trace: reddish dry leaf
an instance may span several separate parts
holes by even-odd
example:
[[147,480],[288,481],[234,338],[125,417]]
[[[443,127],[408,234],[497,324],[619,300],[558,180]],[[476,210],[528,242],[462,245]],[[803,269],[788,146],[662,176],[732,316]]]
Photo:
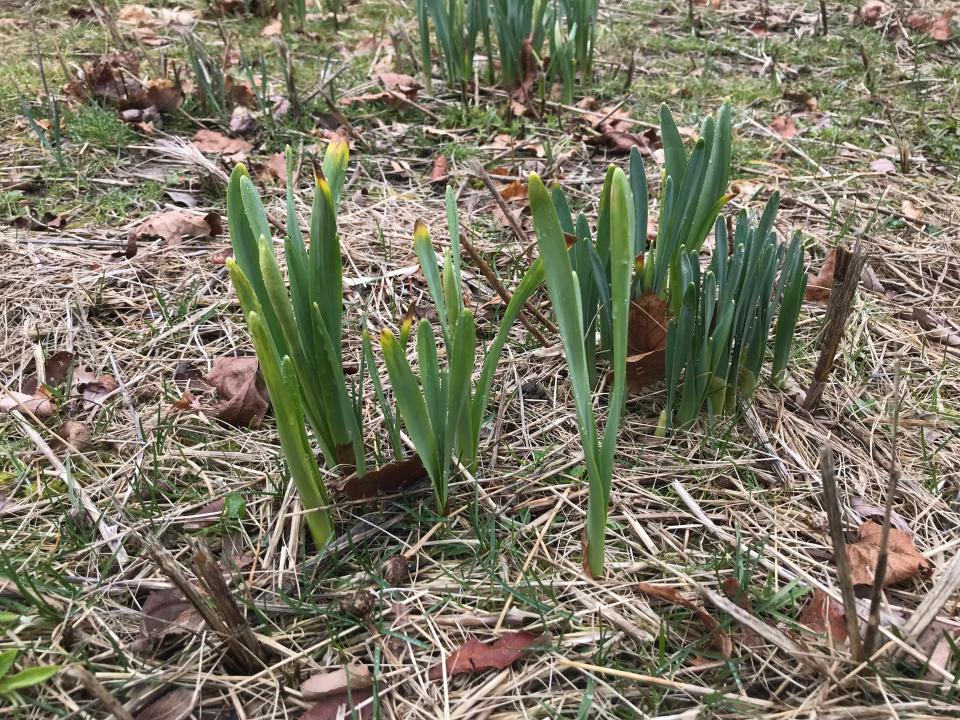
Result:
[[854,17],[855,21],[864,25],[875,25],[879,18],[887,12],[887,5],[879,0],[866,0],[857,10]]
[[[368,701],[372,696],[372,689],[361,689],[348,693],[344,693],[327,697],[311,707],[302,715],[300,720],[352,720],[369,720],[373,713],[373,703]],[[356,710],[357,706],[363,705],[360,709]]]
[[214,360],[213,367],[206,381],[216,389],[221,401],[213,411],[214,416],[232,425],[258,427],[265,416],[268,406],[268,398],[265,386],[259,372],[257,357],[219,357]]
[[[745,589],[735,577],[727,577],[722,584],[722,589],[725,595],[739,607],[753,616],[754,613],[751,600]],[[741,627],[741,642],[750,647],[758,647],[763,641],[762,637],[750,627],[743,625]]]
[[937,17],[933,17],[928,15],[918,13],[910,14],[906,19],[906,24],[913,29],[920,31],[938,42],[945,42],[950,39],[952,33],[951,26],[952,11],[948,11]]
[[836,251],[832,250],[825,259],[818,274],[809,276],[805,292],[805,300],[826,305],[829,301],[834,280],[836,261]]
[[442,679],[445,666],[447,678],[461,674],[481,672],[490,669],[504,669],[520,659],[530,647],[540,642],[543,636],[524,631],[505,634],[489,645],[474,638],[469,639],[464,645],[446,658],[444,662],[436,665],[429,670],[429,679],[434,680]]
[[200,129],[194,136],[192,141],[195,147],[203,152],[216,153],[227,155],[244,155],[252,150],[253,145],[249,142],[240,138],[231,138],[217,131],[206,129]]
[[538,73],[538,63],[533,50],[531,37],[526,37],[522,44],[520,54],[521,77],[515,87],[510,89],[510,104],[512,114],[517,117],[528,115],[536,115],[533,106],[535,97],[534,88]]
[[205,528],[215,524],[219,521],[223,514],[225,506],[225,498],[219,498],[209,502],[201,508],[191,517],[187,518],[184,524],[184,528],[188,530],[197,530]]
[[301,683],[300,690],[305,700],[318,700],[332,696],[345,695],[348,690],[355,691],[370,688],[373,683],[373,679],[368,668],[363,664],[352,663],[333,671],[313,675]]
[[227,96],[234,104],[248,108],[254,108],[257,104],[257,98],[255,92],[248,82],[235,80],[232,76],[228,75],[224,78],[224,85]]
[[153,214],[130,231],[128,235],[128,242],[136,243],[141,240],[159,238],[170,244],[178,244],[185,239],[209,239],[222,233],[222,222],[218,213],[210,212],[205,215],[181,209],[176,209]]
[[201,408],[200,403],[192,393],[188,391],[185,391],[178,400],[172,403],[171,408],[172,411],[180,412],[185,411],[195,411]]
[[705,628],[710,639],[711,647],[717,651],[724,659],[732,657],[733,645],[730,636],[723,631],[718,621],[709,614],[705,609],[680,595],[678,591],[671,587],[654,585],[642,582],[634,584],[634,589],[643,594],[654,597],[685,608],[692,612]]
[[520,201],[526,205],[528,198],[528,186],[524,183],[518,180],[514,180],[500,190],[501,197],[505,200],[516,200]]
[[[889,531],[887,568],[883,582],[884,587],[892,586],[921,574],[929,573],[929,563],[919,552],[914,545],[912,536],[892,526]],[[851,579],[854,585],[873,585],[875,579],[876,563],[879,556],[882,529],[880,525],[868,519],[860,527],[858,541],[847,546],[847,557],[851,572]]]
[[799,619],[800,623],[815,632],[829,636],[835,643],[842,643],[847,639],[848,635],[842,606],[821,590],[816,590],[810,600]]
[[275,183],[281,187],[286,186],[286,159],[284,153],[275,153],[267,158],[261,169],[260,176],[262,180]]
[[[352,500],[359,500],[396,492],[416,482],[425,476],[425,470],[419,455],[414,455],[403,460],[395,461],[362,476],[352,475],[344,481],[339,491]],[[353,455],[352,448],[350,454],[351,459]]]
[[387,91],[394,92],[398,92],[411,99],[415,97],[421,86],[412,76],[399,73],[383,72],[378,74],[378,78],[380,82]]
[[178,688],[163,695],[141,709],[135,716],[135,720],[183,720],[190,716],[196,704],[197,696],[194,690],[183,688]]
[[439,154],[436,158],[431,169],[430,180],[431,184],[440,184],[447,180],[448,172],[448,162],[446,156]]
[[[70,370],[74,363],[75,357],[74,353],[67,351],[57,351],[48,357],[44,362],[44,376],[46,385],[56,388],[64,383]],[[31,373],[24,381],[21,388],[23,392],[30,395],[35,394],[39,386],[39,380],[37,374]]]
[[666,331],[666,301],[660,298],[654,292],[645,292],[639,299],[632,302],[628,323],[628,340],[627,379],[629,392],[636,393],[648,385],[664,378]]
[[773,118],[770,125],[770,129],[785,139],[789,139],[795,137],[798,133],[794,118],[788,115],[782,115]]

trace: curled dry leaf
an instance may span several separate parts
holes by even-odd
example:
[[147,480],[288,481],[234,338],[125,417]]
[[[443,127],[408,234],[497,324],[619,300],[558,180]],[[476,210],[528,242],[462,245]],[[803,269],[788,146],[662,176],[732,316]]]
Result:
[[186,688],[178,688],[166,693],[142,708],[135,716],[135,720],[184,720],[192,713],[197,701],[197,695],[194,690]]
[[282,22],[279,17],[272,20],[266,24],[260,33],[262,37],[268,37],[279,36],[282,32]]
[[197,632],[204,627],[204,622],[194,606],[176,589],[153,591],[147,598],[142,607],[142,616],[139,636],[131,648],[138,653],[146,653],[159,644],[167,637]]
[[192,10],[176,10],[164,8],[155,9],[139,4],[128,4],[121,7],[117,15],[117,22],[127,25],[140,26],[163,27],[175,26],[182,27],[189,27],[195,24],[199,18],[199,13]]
[[243,135],[248,133],[254,129],[255,121],[251,112],[248,107],[238,104],[233,109],[229,123],[229,128],[230,132],[236,135]]
[[914,307],[912,313],[914,320],[925,330],[929,333],[929,337],[949,347],[960,347],[960,327],[943,317],[926,308]]
[[431,668],[428,675],[431,680],[441,679],[445,675],[449,678],[460,674],[477,673],[490,669],[504,669],[518,660],[533,646],[541,644],[546,640],[544,634],[535,634],[524,630],[505,634],[492,643],[484,643],[474,638],[469,639],[463,646],[451,654],[442,662]]
[[667,302],[652,292],[645,292],[638,300],[632,301],[628,322],[628,340],[627,379],[629,392],[637,393],[646,386],[663,378],[665,369],[666,319]]
[[179,244],[182,240],[207,239],[218,236],[222,231],[222,223],[219,214],[213,211],[206,214],[202,214],[182,209],[176,209],[152,214],[128,233],[128,243],[155,238],[159,238],[170,244]]
[[836,250],[832,250],[825,259],[817,275],[809,275],[805,291],[805,300],[821,304],[827,304],[830,298],[834,280],[836,265]]
[[319,700],[327,697],[345,694],[348,689],[353,691],[373,687],[373,678],[367,666],[356,663],[352,663],[333,671],[313,675],[301,683],[300,690],[306,700]]
[[374,497],[381,494],[394,493],[412,484],[425,477],[426,473],[421,458],[417,454],[403,460],[392,462],[376,470],[366,473],[362,477],[354,474],[344,480],[337,491],[352,500],[359,500]]
[[[889,533],[887,569],[883,581],[883,587],[895,585],[929,571],[929,563],[916,548],[911,535],[891,526]],[[851,572],[851,579],[854,585],[873,585],[875,578],[877,560],[879,556],[882,529],[880,525],[868,519],[860,527],[858,541],[847,546],[847,557]]]
[[264,383],[259,373],[259,366],[256,357],[220,357],[215,359],[210,373],[207,377],[207,382],[216,389],[221,401],[214,410],[213,415],[232,425],[258,427],[267,413],[268,397]]
[[197,511],[194,515],[184,519],[184,528],[188,530],[198,530],[215,524],[221,520],[226,503],[225,498],[218,498],[209,502]]
[[260,173],[260,178],[265,181],[272,182],[282,187],[286,186],[286,159],[284,153],[276,153],[269,156],[262,166]]
[[814,632],[829,636],[834,642],[839,643],[845,642],[848,636],[845,620],[843,606],[822,590],[816,590],[799,618],[799,622]]
[[[855,497],[852,502],[852,510],[865,519],[874,518],[882,518],[885,513],[884,508],[869,503],[862,497]],[[911,535],[913,534],[910,524],[903,516],[893,510],[891,513],[891,526]]]
[[691,610],[706,630],[710,641],[710,646],[724,658],[731,658],[733,650],[733,644],[729,635],[722,630],[719,622],[702,607],[684,597],[675,589],[671,587],[654,585],[649,583],[641,582],[633,585],[634,589],[641,593]]
[[770,129],[782,138],[787,139],[795,137],[798,133],[795,121],[793,117],[789,115],[782,115],[773,118],[770,125]]
[[448,174],[448,161],[445,155],[439,154],[435,159],[431,170],[430,179],[431,184],[441,184],[446,181]]
[[197,131],[192,140],[193,145],[202,152],[217,153],[230,156],[245,155],[251,151],[254,146],[249,142],[240,138],[231,138],[217,131],[206,129],[202,129]]
[[904,216],[912,220],[919,220],[922,215],[922,211],[917,207],[913,201],[909,199],[904,199],[901,205],[901,211]]

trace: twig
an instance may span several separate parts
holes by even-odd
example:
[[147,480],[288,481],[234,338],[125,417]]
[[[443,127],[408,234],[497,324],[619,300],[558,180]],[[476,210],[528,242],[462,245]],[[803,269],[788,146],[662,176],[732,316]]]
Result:
[[897,362],[894,367],[894,386],[893,405],[891,411],[891,457],[889,465],[889,478],[881,532],[880,544],[873,585],[868,623],[863,644],[863,657],[870,657],[876,642],[880,616],[880,603],[889,555],[889,535],[893,502],[897,493],[900,475],[897,458],[898,422],[901,404],[900,378],[900,366]]
[[67,674],[73,677],[81,683],[89,693],[98,699],[105,709],[118,720],[135,720],[131,714],[104,686],[95,676],[80,665],[73,665],[68,669]]
[[834,364],[839,347],[844,335],[846,324],[865,261],[865,256],[859,241],[852,252],[837,247],[835,281],[824,321],[821,352],[816,365],[811,383],[806,395],[803,406],[805,410],[812,411],[819,402]]
[[503,214],[504,214],[511,228],[518,240],[523,245],[527,245],[528,239],[517,219],[509,208],[487,172],[481,165],[476,164],[474,175],[482,180]]
[[846,548],[841,511],[838,495],[832,451],[828,443],[820,451],[820,467],[824,493],[824,504],[827,515],[840,587],[844,608],[844,617],[847,629],[851,653],[854,661],[861,661],[863,657],[859,628],[856,599],[853,586]]
[[[461,233],[460,242],[484,277],[494,288],[504,302],[509,303],[512,296],[502,285],[494,272],[463,233]],[[549,347],[551,343],[546,338],[529,320],[525,315],[521,314],[519,320],[543,347]],[[545,326],[556,332],[554,324],[528,301],[524,303],[524,308],[531,313]]]

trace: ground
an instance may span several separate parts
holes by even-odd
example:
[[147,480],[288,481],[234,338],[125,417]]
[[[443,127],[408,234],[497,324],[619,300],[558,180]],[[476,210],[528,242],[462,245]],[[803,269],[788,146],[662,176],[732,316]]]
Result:
[[[634,0],[603,3],[595,78],[577,88],[576,106],[540,103],[535,117],[516,117],[505,92],[483,85],[466,99],[435,77],[432,91],[351,102],[342,99],[381,91],[377,72],[419,76],[412,3],[376,1],[348,5],[338,24],[311,9],[306,31],[263,36],[270,17],[208,14],[205,2],[149,3],[194,12],[182,23],[155,15],[117,23],[126,3],[109,0],[94,13],[78,2],[0,3],[0,124],[5,141],[0,148],[0,373],[5,391],[21,391],[41,359],[66,350],[94,373],[115,379],[105,394],[58,398],[59,417],[0,413],[0,647],[17,649],[16,669],[54,664],[67,668],[0,712],[24,718],[107,717],[111,697],[137,718],[294,718],[315,704],[300,693],[301,680],[354,661],[374,671],[377,693],[364,718],[955,717],[957,645],[944,642],[938,655],[903,629],[919,607],[930,608],[948,637],[957,637],[960,338],[960,44],[911,27],[912,12],[935,18],[956,7],[944,2],[868,9],[828,2],[825,35],[819,3],[773,4],[722,0],[710,6]],[[259,117],[246,158],[271,211],[283,218],[283,190],[256,168],[289,143],[306,166],[339,124],[350,123],[351,165],[340,216],[346,283],[345,363],[359,366],[362,323],[374,334],[431,305],[410,244],[415,219],[429,223],[438,247],[446,243],[442,182],[430,181],[437,155],[443,154],[468,236],[509,290],[529,263],[530,220],[518,240],[477,175],[479,164],[522,180],[530,170],[557,181],[594,221],[604,169],[627,158],[591,141],[588,108],[623,108],[643,131],[666,102],[688,135],[726,99],[734,104],[734,199],[724,213],[759,209],[774,189],[783,195],[777,230],[803,233],[813,274],[836,245],[862,243],[874,282],[862,284],[821,403],[808,413],[791,396],[763,383],[749,411],[660,439],[653,434],[665,394],[662,383],[629,400],[617,450],[605,577],[589,578],[581,566],[586,487],[570,388],[554,334],[545,348],[519,324],[500,362],[477,477],[454,482],[445,516],[436,513],[428,481],[372,500],[335,502],[338,541],[320,553],[306,542],[296,495],[286,477],[272,417],[256,428],[232,426],[215,417],[216,400],[202,381],[216,358],[253,352],[222,258],[227,233],[182,241],[127,237],[151,214],[185,202],[198,213],[225,213],[224,182],[232,162],[185,146],[200,128],[228,131],[232,107],[202,103],[187,48],[192,36],[239,78],[237,48],[274,95],[291,100],[278,38],[284,38],[302,111]],[[928,568],[883,592],[880,639],[869,661],[854,662],[848,645],[806,627],[799,618],[818,589],[840,600],[818,458],[823,446],[831,446],[848,540],[885,503],[890,469],[901,474],[893,506]],[[121,43],[140,55],[140,78],[188,77],[193,85],[185,104],[151,126],[125,123],[115,108],[67,91],[78,70]],[[211,549],[263,655],[253,669],[235,661],[222,635],[173,589],[171,564],[193,583],[200,547]],[[471,638],[487,641],[521,629],[540,636],[527,654],[503,668],[432,680],[430,670]],[[791,388],[808,387],[819,351],[824,305],[804,303],[791,370]],[[466,296],[479,312],[481,337],[490,339],[500,307],[490,283],[467,261]],[[658,600],[636,584],[666,585],[706,610],[720,627],[709,634],[691,608]],[[371,460],[389,454],[382,417],[370,410],[365,425]],[[89,442],[56,443],[56,431],[67,417],[91,429]],[[307,222],[312,195],[306,167],[297,190],[301,220]],[[659,188],[658,159],[646,156],[650,186]],[[149,704],[176,688],[165,716]],[[57,141],[51,97],[63,121]]]

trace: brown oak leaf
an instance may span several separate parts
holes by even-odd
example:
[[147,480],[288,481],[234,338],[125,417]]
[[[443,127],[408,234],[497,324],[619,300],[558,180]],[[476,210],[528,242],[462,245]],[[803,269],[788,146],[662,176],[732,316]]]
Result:
[[[883,580],[883,587],[895,585],[921,574],[926,574],[929,570],[929,563],[916,548],[911,535],[893,527],[889,531],[887,568]],[[858,541],[847,546],[847,557],[851,572],[851,579],[854,585],[873,585],[875,579],[876,565],[879,556],[882,529],[880,525],[868,519],[860,527]]]
[[264,383],[259,373],[259,365],[256,357],[219,357],[214,360],[213,367],[207,378],[207,382],[216,389],[221,400],[213,412],[214,416],[232,425],[258,427],[265,416],[268,406],[268,397]]
[[638,300],[632,301],[628,322],[628,342],[627,375],[628,388],[631,393],[637,393],[646,386],[664,377],[666,334],[666,314],[667,302],[652,292],[645,292]]
[[471,637],[466,643],[440,663],[430,669],[429,678],[434,681],[443,677],[445,667],[447,677],[452,677],[460,674],[477,673],[490,669],[504,669],[518,660],[533,646],[541,642],[544,636],[526,631],[520,631],[505,634],[492,643],[485,643]]
[[848,636],[842,605],[835,600],[822,590],[816,590],[799,618],[800,623],[815,632],[829,636],[835,642],[844,642]]

